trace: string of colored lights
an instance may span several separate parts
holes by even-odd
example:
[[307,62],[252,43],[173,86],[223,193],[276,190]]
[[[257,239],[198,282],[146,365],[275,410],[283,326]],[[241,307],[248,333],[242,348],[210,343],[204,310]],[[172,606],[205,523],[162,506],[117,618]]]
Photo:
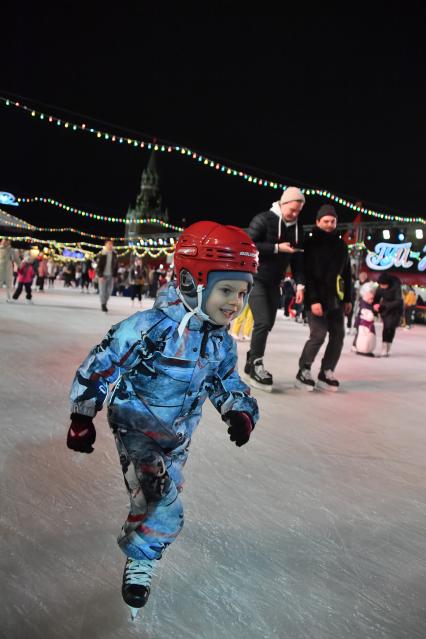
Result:
[[35,227],[32,225],[11,215],[2,209],[0,207],[0,226],[4,226],[22,228],[28,230],[35,230]]
[[[92,248],[103,249],[102,245],[91,244],[84,242],[75,243],[63,242],[42,239],[31,236],[12,236],[0,234],[0,239],[7,239],[11,241],[17,241],[35,244],[49,245],[50,246],[85,252],[94,255],[94,252],[82,248],[82,245],[92,247]],[[153,245],[145,246],[135,246],[126,245],[114,247],[119,257],[131,252],[141,257],[148,255],[154,259],[158,257],[172,255],[174,252],[174,247],[158,247]]]
[[76,207],[71,206],[49,197],[42,197],[36,196],[34,197],[17,197],[16,200],[21,204],[39,203],[52,205],[65,211],[71,213],[105,222],[130,224],[135,223],[158,224],[163,228],[168,230],[180,232],[184,230],[183,228],[166,222],[158,218],[153,217],[147,218],[124,218],[113,216],[105,216],[97,213],[93,213],[85,211]]
[[[152,238],[143,240],[143,238],[137,242],[138,247],[143,247],[148,246],[149,249],[153,248],[166,250],[169,249],[174,251],[174,245],[173,248],[157,244]],[[77,243],[81,246],[85,246],[100,249],[104,248],[102,244],[95,244],[84,241],[81,241]],[[128,243],[124,245],[116,245],[115,250],[123,249],[127,249],[134,245]],[[27,239],[27,238],[32,239],[31,236],[15,236],[7,239],[14,239],[17,241]],[[57,240],[36,240],[49,243],[54,242],[59,243]],[[62,243],[65,245],[75,245],[75,243]]]
[[[188,157],[204,166],[214,169],[229,176],[238,177],[256,185],[269,188],[286,190],[287,185],[249,174],[243,170],[238,170],[196,152],[188,148],[173,144],[164,144],[151,141],[147,139],[138,139],[116,135],[90,126],[84,123],[78,123],[39,111],[19,102],[0,95],[0,102],[7,107],[11,106],[21,110],[30,116],[73,131],[81,131],[92,135],[101,140],[112,143],[124,144],[141,149],[153,150],[164,153],[176,153],[182,156]],[[356,204],[327,190],[301,187],[301,190],[307,195],[315,195],[320,196],[353,210],[379,219],[400,222],[426,224],[426,219],[412,216],[406,217],[382,213]],[[105,219],[101,216],[92,215],[97,219]],[[106,221],[117,221],[112,219],[106,218]]]
[[[125,236],[117,237],[99,235],[93,234],[76,229],[72,227],[64,227],[60,228],[54,227],[42,227],[30,225],[14,223],[15,224],[5,222],[6,225],[29,230],[50,233],[59,232],[57,233],[69,232],[94,239],[106,240],[110,240],[114,242],[121,241],[126,241],[129,239]],[[168,243],[174,245],[176,240],[172,237],[167,240],[162,238],[153,241],[157,243],[155,244],[161,246]],[[147,241],[140,237],[139,242],[149,242],[149,238]]]

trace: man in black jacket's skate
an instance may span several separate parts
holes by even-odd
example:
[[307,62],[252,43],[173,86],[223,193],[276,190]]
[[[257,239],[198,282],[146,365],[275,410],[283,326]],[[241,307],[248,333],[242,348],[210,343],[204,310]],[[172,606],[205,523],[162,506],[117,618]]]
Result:
[[303,262],[301,248],[303,237],[303,230],[297,219],[305,202],[304,194],[296,187],[288,187],[283,193],[279,201],[274,202],[270,210],[258,214],[251,220],[247,233],[255,243],[259,253],[259,270],[254,276],[254,286],[249,299],[249,306],[253,314],[254,322],[251,342],[244,371],[246,381],[255,388],[271,391],[273,383],[272,375],[264,369],[263,360],[268,334],[273,329],[280,298],[280,284],[290,264],[293,277],[297,285],[296,300],[298,304],[303,303]]
[[347,247],[336,231],[337,215],[334,207],[330,205],[322,205],[317,213],[316,226],[311,237],[306,239],[304,249],[305,295],[305,303],[310,331],[310,336],[303,349],[299,362],[299,371],[296,377],[296,385],[311,391],[315,388],[315,383],[311,375],[311,366],[328,333],[329,337],[318,377],[318,386],[327,390],[338,391],[339,383],[333,374],[341,354],[344,338],[344,316],[351,312],[351,266]]

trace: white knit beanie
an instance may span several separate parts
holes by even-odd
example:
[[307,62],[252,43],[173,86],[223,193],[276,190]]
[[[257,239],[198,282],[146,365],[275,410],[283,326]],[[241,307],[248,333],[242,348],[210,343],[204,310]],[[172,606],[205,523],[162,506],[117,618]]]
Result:
[[286,203],[294,201],[299,201],[305,204],[305,197],[301,190],[297,187],[291,186],[285,189],[280,199],[280,203]]

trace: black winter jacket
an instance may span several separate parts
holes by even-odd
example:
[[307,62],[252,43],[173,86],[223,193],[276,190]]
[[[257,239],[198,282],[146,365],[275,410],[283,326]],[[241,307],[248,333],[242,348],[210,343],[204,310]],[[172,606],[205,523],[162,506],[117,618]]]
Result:
[[[103,273],[106,265],[106,258],[107,258],[106,254],[101,252],[97,257],[97,274],[99,277],[103,277]],[[118,266],[118,260],[117,255],[113,250],[112,257],[112,261],[111,266],[112,276],[115,277],[117,276]]]
[[397,327],[399,325],[401,316],[403,311],[403,304],[400,279],[394,276],[390,276],[390,286],[386,289],[379,287],[376,290],[374,301],[374,304],[380,303],[379,312],[382,318],[383,322],[387,326],[393,326]]
[[[298,221],[294,226],[287,227],[282,219],[273,211],[269,210],[256,215],[251,221],[246,231],[256,245],[259,252],[259,269],[253,280],[258,280],[271,286],[279,286],[290,263],[293,278],[297,284],[304,284],[303,267],[303,253],[275,253],[275,245],[282,242],[290,242],[293,247],[301,248],[303,241],[303,228]],[[279,226],[281,231],[279,236]]]
[[[315,227],[312,235],[305,240],[304,263],[305,277],[306,281],[304,302],[308,311],[313,303],[321,303],[324,311],[331,310],[337,307],[339,303],[351,302],[351,290],[352,284],[350,260],[347,247],[345,243],[336,232],[327,232]],[[337,294],[337,278],[339,274],[343,280],[344,291],[343,300],[339,300]]]

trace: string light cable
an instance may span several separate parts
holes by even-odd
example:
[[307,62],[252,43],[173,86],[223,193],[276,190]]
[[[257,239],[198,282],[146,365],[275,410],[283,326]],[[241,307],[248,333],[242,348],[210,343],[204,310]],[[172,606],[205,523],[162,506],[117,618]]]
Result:
[[[86,123],[60,117],[34,109],[19,101],[13,100],[4,96],[0,96],[0,102],[7,107],[13,107],[21,110],[32,117],[71,131],[80,131],[91,135],[102,141],[120,145],[125,144],[135,148],[152,150],[163,153],[175,153],[181,156],[185,156],[206,167],[214,169],[228,176],[238,177],[255,185],[269,188],[285,190],[289,186],[280,182],[251,174],[242,169],[235,168],[223,162],[195,151],[187,147],[172,143],[162,142],[155,138],[144,136],[137,138],[117,134],[91,126]],[[359,205],[328,190],[308,187],[301,187],[302,192],[308,196],[313,195],[323,197],[354,211],[380,219],[400,222],[426,224],[426,220],[419,217],[393,215],[379,212]],[[101,217],[95,218],[96,219],[104,219]]]

